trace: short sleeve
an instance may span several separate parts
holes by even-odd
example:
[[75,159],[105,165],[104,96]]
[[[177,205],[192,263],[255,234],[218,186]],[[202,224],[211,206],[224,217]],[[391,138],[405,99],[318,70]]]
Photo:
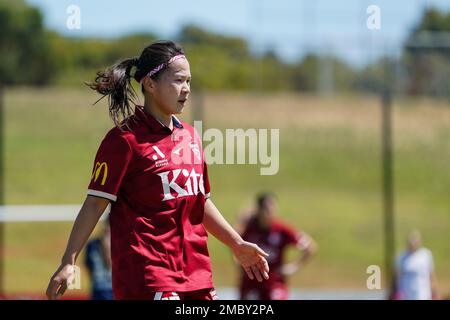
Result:
[[291,229],[291,228],[286,227],[284,228],[285,240],[286,244],[288,244],[296,246],[300,249],[303,250],[305,249],[310,245],[311,239],[307,233],[301,231],[297,232]]
[[122,136],[115,134],[113,130],[105,138],[102,142],[97,152],[95,159],[90,183],[88,187],[88,195],[100,197],[108,199],[112,201],[116,201],[118,192],[128,168],[132,155],[132,151],[126,139]]

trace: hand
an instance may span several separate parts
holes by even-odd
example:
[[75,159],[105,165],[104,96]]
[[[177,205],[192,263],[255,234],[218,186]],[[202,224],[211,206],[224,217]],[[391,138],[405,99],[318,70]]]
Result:
[[299,265],[296,263],[289,263],[281,266],[280,271],[280,273],[284,276],[291,276],[296,273],[299,269]]
[[263,281],[263,276],[266,280],[270,278],[268,274],[269,268],[266,258],[269,255],[256,245],[256,244],[244,241],[238,245],[234,249],[233,247],[233,252],[237,260],[242,266],[249,278],[253,280],[255,277],[259,282]]
[[62,264],[57,270],[50,280],[46,293],[48,299],[52,300],[59,299],[63,295],[67,288],[67,284],[71,282],[71,280],[74,275],[74,268],[72,264]]

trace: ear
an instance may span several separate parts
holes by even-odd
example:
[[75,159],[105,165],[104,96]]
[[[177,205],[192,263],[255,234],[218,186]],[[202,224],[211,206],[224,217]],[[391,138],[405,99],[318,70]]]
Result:
[[151,79],[152,78],[146,76],[143,81],[142,85],[144,86],[144,90],[151,93],[155,90],[155,81]]

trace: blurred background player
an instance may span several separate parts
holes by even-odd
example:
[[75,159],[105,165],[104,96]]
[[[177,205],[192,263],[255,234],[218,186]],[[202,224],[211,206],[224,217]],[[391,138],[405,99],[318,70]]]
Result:
[[391,293],[391,299],[402,300],[425,300],[438,299],[437,291],[435,286],[436,282],[434,271],[434,264],[432,254],[430,250],[422,246],[422,239],[419,231],[415,230],[410,232],[407,238],[407,248],[397,257],[396,266],[396,275],[393,283],[394,287]]
[[[242,215],[238,229],[244,240],[251,241],[261,247],[265,252],[269,253],[268,261],[270,270],[269,275],[269,280],[262,283],[249,279],[241,272],[239,288],[241,300],[284,300],[288,299],[287,277],[293,275],[305,265],[317,251],[317,244],[309,235],[302,231],[293,229],[285,223],[276,218],[277,214],[277,205],[275,196],[270,193],[262,193],[257,198],[256,208],[251,212]],[[284,263],[284,256],[286,249],[291,246],[295,247],[300,251],[300,258],[290,263]]]
[[85,264],[89,272],[91,281],[91,300],[113,300],[111,264],[111,244],[109,220],[108,218],[103,225],[103,231],[100,236],[89,241],[86,247]]

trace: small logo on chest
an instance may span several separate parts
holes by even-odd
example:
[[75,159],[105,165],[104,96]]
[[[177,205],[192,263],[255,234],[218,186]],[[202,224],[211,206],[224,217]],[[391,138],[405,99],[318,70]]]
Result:
[[157,167],[161,167],[167,165],[168,165],[168,161],[165,157],[165,156],[160,149],[156,146],[152,146],[153,149],[155,150],[156,154],[153,154],[152,158],[155,162],[155,166]]
[[278,246],[281,242],[281,234],[277,232],[275,233],[271,233],[268,240],[270,244],[274,246]]

